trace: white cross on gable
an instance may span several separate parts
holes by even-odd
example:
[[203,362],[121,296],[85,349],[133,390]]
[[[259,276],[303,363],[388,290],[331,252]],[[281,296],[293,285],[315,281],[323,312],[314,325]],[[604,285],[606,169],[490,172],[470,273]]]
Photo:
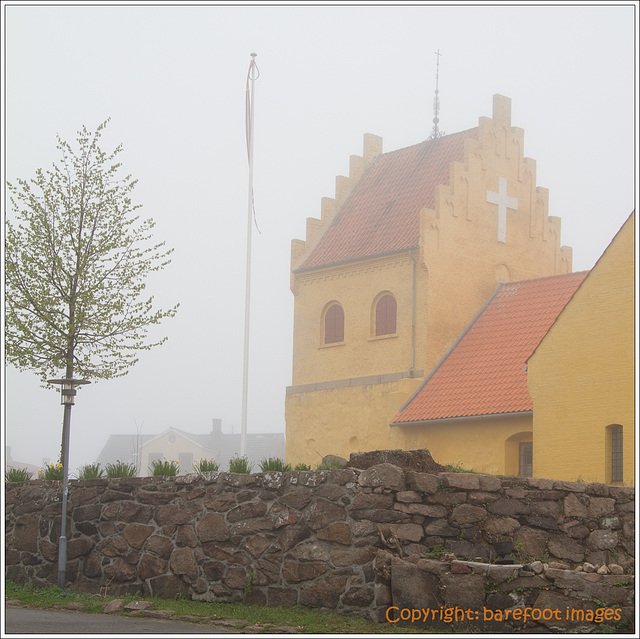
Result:
[[507,196],[507,179],[503,177],[499,177],[499,184],[498,193],[487,190],[487,202],[498,205],[498,228],[497,239],[499,242],[506,243],[506,220],[507,208],[518,211],[518,200],[514,197]]

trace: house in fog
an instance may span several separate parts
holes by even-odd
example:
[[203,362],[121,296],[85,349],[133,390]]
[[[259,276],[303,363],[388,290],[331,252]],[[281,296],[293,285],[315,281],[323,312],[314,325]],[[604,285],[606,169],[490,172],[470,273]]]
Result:
[[[152,463],[156,461],[175,461],[179,463],[181,475],[193,472],[193,465],[203,459],[217,461],[220,471],[228,471],[230,459],[240,455],[240,434],[228,434],[222,432],[222,420],[213,418],[211,431],[205,434],[191,433],[172,427],[158,434],[146,434],[110,435],[104,447],[96,460],[103,468],[118,461],[136,465],[139,476],[147,476],[151,474]],[[258,470],[259,462],[266,458],[274,457],[285,459],[285,441],[283,433],[266,433],[262,434],[246,433],[246,458],[254,465],[254,470]]]

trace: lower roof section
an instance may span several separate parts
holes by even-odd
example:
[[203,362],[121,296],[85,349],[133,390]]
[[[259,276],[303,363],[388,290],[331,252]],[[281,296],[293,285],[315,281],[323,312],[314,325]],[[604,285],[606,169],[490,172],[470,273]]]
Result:
[[491,298],[458,339],[454,345],[392,421],[392,425],[458,418],[518,413],[531,411],[533,407],[527,386],[527,360],[589,273],[579,272],[563,275],[501,284]]

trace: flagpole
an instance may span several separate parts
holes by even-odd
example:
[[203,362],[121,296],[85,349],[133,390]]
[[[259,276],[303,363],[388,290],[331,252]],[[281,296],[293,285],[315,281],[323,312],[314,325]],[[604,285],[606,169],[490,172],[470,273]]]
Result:
[[247,425],[248,380],[250,322],[250,298],[251,276],[251,252],[252,230],[253,194],[253,139],[254,103],[254,86],[257,68],[255,64],[256,53],[251,53],[251,62],[249,70],[250,93],[247,97],[248,101],[248,127],[247,136],[249,167],[247,238],[246,267],[245,304],[244,356],[243,365],[242,421],[241,428],[240,456],[244,457],[246,453]]

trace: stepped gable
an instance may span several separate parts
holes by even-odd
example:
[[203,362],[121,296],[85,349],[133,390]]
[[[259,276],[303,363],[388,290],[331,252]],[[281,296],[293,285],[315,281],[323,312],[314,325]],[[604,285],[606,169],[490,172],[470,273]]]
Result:
[[526,361],[589,273],[585,271],[546,278],[501,284],[493,296],[413,396],[390,423],[395,425],[441,419],[514,413],[531,411],[533,407],[527,386]]
[[419,246],[420,209],[435,207],[436,186],[449,184],[452,162],[464,162],[464,143],[469,138],[478,138],[478,127],[465,131],[430,140],[402,149],[380,155],[368,166],[319,242],[297,270],[301,271],[410,249]]

